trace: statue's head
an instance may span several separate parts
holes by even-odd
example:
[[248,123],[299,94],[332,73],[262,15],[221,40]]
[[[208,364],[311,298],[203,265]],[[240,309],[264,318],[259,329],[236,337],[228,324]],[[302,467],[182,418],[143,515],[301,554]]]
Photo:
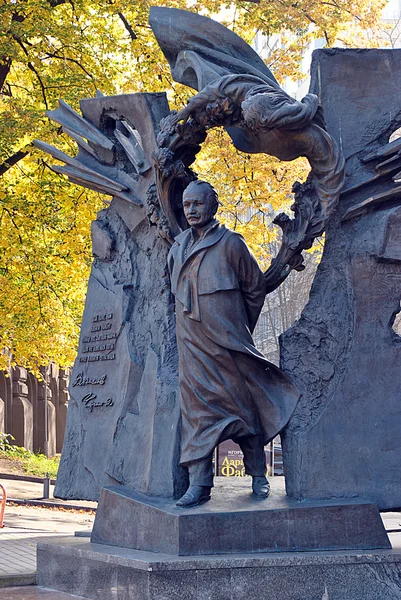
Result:
[[218,209],[218,200],[217,193],[213,186],[206,181],[195,180],[188,185],[183,194],[183,207],[185,216],[189,224],[196,229],[201,228],[213,219]]
[[293,103],[289,96],[280,90],[276,90],[269,92],[250,95],[244,100],[241,106],[244,120],[250,129],[265,128],[269,129],[276,127],[283,119]]
[[306,126],[315,116],[319,106],[317,95],[312,94],[308,94],[300,102],[292,98],[282,90],[276,89],[266,92],[252,92],[248,93],[241,105],[242,113],[244,121],[249,129],[254,130],[262,129],[266,130],[275,129],[300,129]]

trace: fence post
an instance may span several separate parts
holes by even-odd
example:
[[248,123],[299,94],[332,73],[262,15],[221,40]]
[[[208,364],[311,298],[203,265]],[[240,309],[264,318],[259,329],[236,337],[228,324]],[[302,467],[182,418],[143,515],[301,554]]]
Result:
[[43,481],[43,498],[45,499],[49,499],[50,497],[50,480],[49,473],[46,473],[46,476]]

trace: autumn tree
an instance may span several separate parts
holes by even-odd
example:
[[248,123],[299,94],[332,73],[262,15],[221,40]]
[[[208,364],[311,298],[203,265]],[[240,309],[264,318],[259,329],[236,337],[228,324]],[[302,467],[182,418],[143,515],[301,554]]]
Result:
[[[52,360],[65,367],[73,361],[91,260],[89,226],[96,213],[109,200],[93,192],[78,188],[50,170],[45,156],[32,147],[33,138],[42,139],[72,154],[76,152],[67,137],[46,118],[45,111],[54,108],[60,97],[78,111],[80,98],[94,96],[98,90],[107,95],[145,91],[167,91],[171,107],[184,105],[190,91],[172,82],[167,64],[156,43],[147,21],[149,6],[147,2],[133,0],[130,4],[119,0],[0,0],[0,104],[2,118],[0,122],[0,346],[5,350],[0,356],[0,367],[7,365],[9,358],[34,370]],[[368,32],[372,41],[380,19],[382,0],[336,0],[324,2],[313,0],[261,0],[260,4],[237,1],[229,6],[217,0],[190,3],[190,9],[217,18],[251,43],[257,30],[268,39],[279,32],[288,43],[273,50],[266,61],[281,82],[286,76],[299,77],[302,52],[313,38],[324,38],[328,46],[339,39],[350,46]],[[265,156],[248,156],[235,151],[224,131],[214,131],[208,137],[196,166],[200,174],[214,183],[220,194],[223,217],[229,225],[244,234],[261,263],[267,265],[277,232],[271,225],[272,213],[291,204],[290,190],[292,182],[303,177],[307,168],[304,163],[284,164]],[[184,0],[168,1],[170,7],[187,8]]]

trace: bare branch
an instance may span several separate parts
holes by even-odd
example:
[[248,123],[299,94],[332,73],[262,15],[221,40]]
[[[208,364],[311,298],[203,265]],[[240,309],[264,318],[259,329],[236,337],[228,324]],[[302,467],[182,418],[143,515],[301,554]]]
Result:
[[[47,110],[49,108],[46,95],[46,89],[41,78],[41,77],[31,61],[27,63],[28,68],[34,73],[39,83],[42,92],[42,96]],[[19,36],[14,34],[12,36],[22,49],[26,56],[29,58],[29,54],[24,44]]]
[[43,100],[47,110],[49,109],[49,108],[46,95],[46,89],[41,78],[41,77],[38,72],[34,66],[31,62],[28,62],[28,68],[35,74],[40,86],[42,93]]
[[123,13],[119,12],[117,14],[123,23],[125,28],[129,34],[132,40],[136,40],[137,38],[137,36],[134,31],[130,24],[125,17]]
[[[0,176],[4,175],[8,170],[29,154],[29,149],[26,149],[28,150],[23,149],[18,151],[4,161],[5,162],[0,165]],[[29,146],[24,147],[29,148]]]
[[[4,56],[0,58],[0,93],[4,85],[6,79],[10,71],[12,61],[10,57]],[[16,12],[11,16],[11,21],[21,23],[27,18],[21,13]],[[67,2],[69,0],[48,0],[51,7],[54,8],[58,6]],[[22,41],[16,34],[12,33],[12,31],[8,31],[17,42],[22,46]],[[29,45],[33,45],[28,41],[26,39],[25,43]],[[23,48],[24,52],[27,54],[25,48]]]
[[93,79],[93,77],[91,73],[87,71],[87,69],[77,60],[70,57],[62,56],[58,55],[56,52],[52,53],[50,53],[46,52],[46,58],[55,58],[67,61],[72,62],[78,66],[89,78]]
[[10,70],[11,66],[11,59],[7,57],[3,57],[0,61],[0,91],[1,91],[3,87]]

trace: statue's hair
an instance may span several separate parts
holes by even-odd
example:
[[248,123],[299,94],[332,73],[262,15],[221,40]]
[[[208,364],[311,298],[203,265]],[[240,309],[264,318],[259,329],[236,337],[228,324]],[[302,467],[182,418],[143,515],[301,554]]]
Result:
[[276,90],[267,92],[248,94],[241,105],[245,122],[250,129],[271,129],[275,128],[292,130],[301,129],[311,122],[315,116],[319,106],[317,97],[313,94],[307,94],[301,101],[297,101],[288,96],[283,90]]
[[211,202],[213,206],[213,214],[217,213],[218,205],[218,195],[214,187],[208,182],[200,180],[195,180],[186,187],[184,191],[184,196],[190,189],[199,188],[204,188],[207,197]]

